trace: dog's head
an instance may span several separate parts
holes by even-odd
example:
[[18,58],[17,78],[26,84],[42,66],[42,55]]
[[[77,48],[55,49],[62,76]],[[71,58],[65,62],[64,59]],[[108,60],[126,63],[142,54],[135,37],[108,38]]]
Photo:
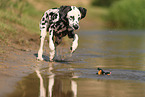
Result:
[[72,6],[61,6],[60,9],[59,14],[60,12],[61,19],[63,19],[67,20],[69,25],[72,29],[77,30],[79,27],[79,20],[83,19],[86,15],[87,10],[85,8]]

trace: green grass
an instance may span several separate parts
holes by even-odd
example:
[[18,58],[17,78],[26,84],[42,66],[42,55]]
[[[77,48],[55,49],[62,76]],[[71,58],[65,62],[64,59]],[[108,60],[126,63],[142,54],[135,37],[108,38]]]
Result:
[[[13,0],[9,0],[12,2],[10,4],[9,2],[9,6],[11,6],[11,8],[7,8],[6,6],[0,6],[1,10],[0,8],[0,14],[1,12],[0,17],[0,42],[4,43],[8,43],[10,41],[14,40],[14,41],[18,38],[22,38],[17,36],[21,36],[20,35],[22,36],[24,33],[29,34],[27,33],[39,34],[39,24],[41,17],[42,12],[35,9],[32,5],[27,2],[20,1],[23,3],[25,3],[25,4],[22,9],[20,7],[16,6],[15,2],[13,2],[11,1]],[[5,2],[3,1],[3,3],[7,3]]]
[[111,26],[111,27],[115,28],[124,29],[145,29],[145,8],[144,3],[145,5],[145,0],[122,0],[120,1],[119,1],[113,4],[110,9],[109,11],[109,15],[108,15],[107,19]]

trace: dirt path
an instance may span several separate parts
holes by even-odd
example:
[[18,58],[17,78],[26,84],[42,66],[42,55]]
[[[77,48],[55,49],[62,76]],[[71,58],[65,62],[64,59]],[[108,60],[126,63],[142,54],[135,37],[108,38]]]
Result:
[[[36,60],[37,54],[37,50],[30,50],[20,49],[16,49],[12,47],[6,48],[8,47],[1,47],[6,49],[5,50],[6,52],[0,55],[0,73],[3,75],[11,76],[23,74],[27,73],[27,72],[32,70],[29,69],[33,66],[38,65],[36,64],[41,63]],[[49,61],[48,62],[48,57],[46,57],[44,53],[44,56],[43,56],[45,60],[45,61],[42,62],[44,63],[48,63]],[[46,55],[48,56],[48,54]]]
[[[3,93],[4,94],[6,94],[12,91],[15,87],[15,83],[20,80],[21,80],[21,78],[35,71],[31,70],[33,69],[33,66],[35,66],[39,63],[41,62],[37,62],[36,58],[37,52],[37,50],[32,50],[34,51],[30,50],[28,51],[20,49],[19,50],[12,47],[2,46],[1,45],[1,49],[5,49],[4,53],[0,54],[0,92],[1,90],[0,95],[0,97],[4,97]],[[45,64],[48,64],[48,62],[46,61],[42,62]]]

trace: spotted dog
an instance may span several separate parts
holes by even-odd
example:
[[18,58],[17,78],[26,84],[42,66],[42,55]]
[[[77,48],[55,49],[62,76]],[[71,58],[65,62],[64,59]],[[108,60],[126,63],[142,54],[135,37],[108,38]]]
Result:
[[37,59],[39,60],[43,60],[42,56],[43,52],[43,48],[45,36],[46,36],[47,32],[49,32],[49,41],[50,55],[49,60],[52,61],[55,55],[55,49],[57,45],[59,45],[62,40],[63,37],[67,35],[69,38],[73,38],[72,46],[70,48],[72,54],[76,49],[78,45],[78,35],[73,32],[78,29],[79,29],[79,20],[83,19],[86,15],[87,10],[85,8],[72,6],[62,6],[59,8],[53,8],[46,11],[43,16],[40,23],[40,28],[41,32],[40,39],[40,47],[38,52],[38,56]]

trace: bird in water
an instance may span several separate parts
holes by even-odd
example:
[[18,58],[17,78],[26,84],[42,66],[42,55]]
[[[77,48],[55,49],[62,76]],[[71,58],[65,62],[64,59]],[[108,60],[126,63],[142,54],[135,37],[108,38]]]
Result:
[[95,74],[100,75],[110,75],[112,73],[110,72],[105,72],[103,69],[99,68],[98,67],[98,72]]

